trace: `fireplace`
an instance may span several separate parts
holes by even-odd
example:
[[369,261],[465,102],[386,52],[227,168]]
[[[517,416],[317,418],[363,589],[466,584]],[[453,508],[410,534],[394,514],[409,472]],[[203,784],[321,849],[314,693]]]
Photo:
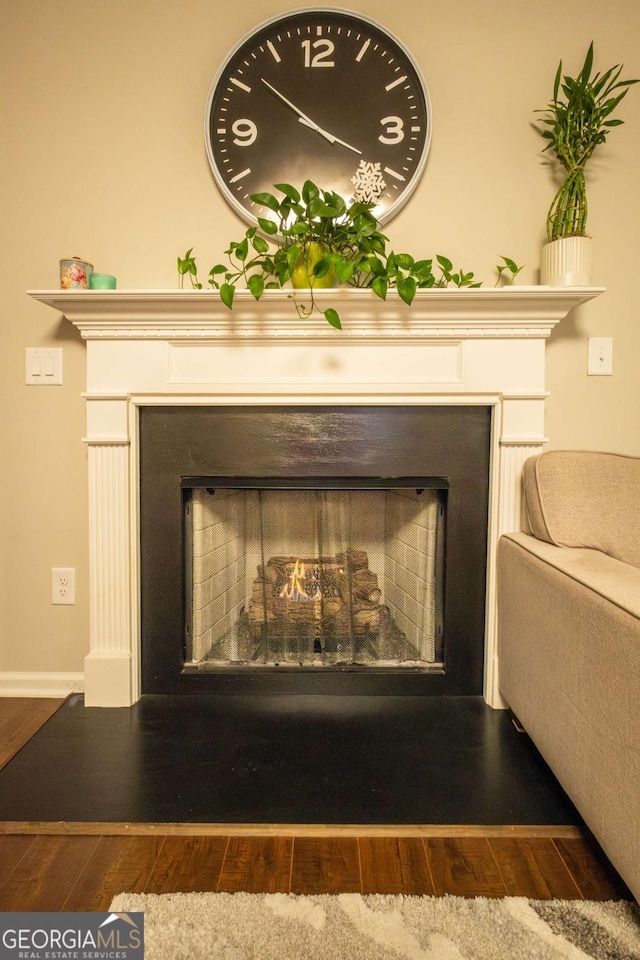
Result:
[[432,669],[444,668],[444,585],[446,488],[433,488],[433,480],[420,478],[331,480],[319,477],[303,484],[303,478],[292,478],[290,487],[281,479],[186,478],[184,511],[185,671],[211,672],[230,665],[256,666],[323,667],[414,665]]
[[487,406],[214,406],[141,407],[139,412],[140,480],[142,693],[217,691],[482,694],[483,677],[491,408]]
[[[319,307],[337,306],[344,324],[341,333],[315,319],[297,319],[286,291],[268,291],[258,303],[248,291],[238,291],[231,313],[212,291],[31,291],[29,295],[66,315],[87,342],[87,442],[89,483],[90,631],[85,662],[85,705],[122,706],[135,702],[153,677],[143,640],[149,604],[147,554],[164,541],[169,554],[160,563],[165,591],[152,602],[169,629],[150,628],[183,684],[190,670],[184,651],[185,624],[183,535],[184,478],[266,480],[274,477],[327,479],[339,474],[361,484],[372,479],[407,481],[443,479],[447,484],[434,488],[446,502],[445,542],[444,671],[423,667],[359,665],[304,666],[310,684],[333,682],[335,692],[359,682],[363,692],[392,677],[397,689],[415,693],[422,682],[445,687],[458,672],[450,657],[481,660],[471,671],[487,702],[499,708],[496,608],[495,551],[501,532],[521,529],[521,467],[526,458],[544,446],[545,339],[570,310],[602,292],[599,288],[510,287],[419,291],[410,309],[393,294],[384,303],[366,290],[348,289],[317,291]],[[353,408],[370,415],[376,427],[388,413],[411,417],[427,411],[474,411],[489,426],[483,496],[459,497],[464,478],[455,475],[465,456],[449,466],[415,458],[416,444],[371,443],[371,432],[357,433],[357,443],[341,437],[343,465],[336,472],[333,455],[335,432],[291,432],[298,441],[298,456],[277,471],[254,449],[249,466],[181,462],[176,480],[161,468],[154,494],[144,497],[146,414],[177,423],[184,412],[205,416],[220,410],[256,410],[295,412],[307,410],[336,417]],[[460,504],[484,500],[482,518],[467,524],[480,557],[455,544],[455,525],[461,520]],[[247,689],[246,668],[232,664],[229,669],[210,672],[207,682],[229,691]],[[447,648],[449,633],[472,635],[456,618],[470,599],[481,642]],[[468,596],[464,578],[449,572],[457,560],[485,568],[484,582]],[[146,539],[147,509],[167,482],[171,509],[159,511],[151,539]],[[286,667],[264,664],[262,673],[284,687],[295,674]],[[160,452],[179,429],[166,426],[153,446]],[[373,465],[368,457],[372,451],[386,451],[382,464]],[[280,434],[271,432],[270,450],[280,454]],[[390,612],[384,571],[377,570]],[[397,454],[407,451],[411,463],[400,466]],[[248,433],[240,434],[236,450],[243,450]],[[460,604],[453,604],[456,589],[463,591]]]

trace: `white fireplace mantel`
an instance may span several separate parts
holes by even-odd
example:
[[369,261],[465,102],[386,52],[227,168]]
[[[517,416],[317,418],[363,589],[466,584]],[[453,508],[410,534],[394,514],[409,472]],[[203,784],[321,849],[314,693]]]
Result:
[[[313,297],[322,310],[332,306],[338,308],[343,322],[343,331],[333,330],[318,313],[302,321],[296,314],[290,290],[266,291],[259,302],[246,290],[236,290],[233,310],[228,310],[216,292],[192,290],[69,290],[29,291],[30,296],[59,310],[79,329],[85,339],[140,338],[238,339],[267,338],[281,341],[292,337],[341,344],[346,340],[383,337],[399,340],[455,336],[469,329],[479,336],[548,336],[551,330],[570,310],[603,292],[604,288],[558,288],[535,286],[509,286],[500,288],[450,288],[418,290],[412,305],[407,307],[393,291],[384,302],[367,290],[347,287],[336,290],[319,290]],[[308,298],[298,291],[297,299],[300,304],[309,303]]]
[[90,649],[85,661],[85,703],[89,706],[125,706],[140,697],[138,410],[144,405],[287,404],[350,404],[482,405],[492,407],[492,425],[484,696],[488,703],[499,708],[495,560],[499,535],[521,528],[521,470],[526,459],[544,446],[545,342],[553,329],[572,309],[598,296],[603,288],[508,287],[419,290],[410,308],[393,294],[384,302],[365,289],[320,290],[314,297],[322,310],[331,305],[339,311],[344,329],[336,331],[319,315],[299,320],[288,291],[267,291],[259,302],[247,291],[237,291],[233,311],[228,310],[213,291],[109,291],[61,290],[29,291],[30,296],[63,313],[87,342],[87,443],[89,452],[90,606]]

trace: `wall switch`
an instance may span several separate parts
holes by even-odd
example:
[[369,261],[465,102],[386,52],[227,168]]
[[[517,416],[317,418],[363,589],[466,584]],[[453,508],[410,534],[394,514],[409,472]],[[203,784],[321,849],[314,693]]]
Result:
[[25,384],[30,385],[62,385],[62,348],[25,348]]
[[612,375],[612,361],[613,337],[590,337],[588,343],[588,375]]
[[52,568],[52,604],[60,604],[71,605],[75,604],[75,574],[76,572],[74,568]]

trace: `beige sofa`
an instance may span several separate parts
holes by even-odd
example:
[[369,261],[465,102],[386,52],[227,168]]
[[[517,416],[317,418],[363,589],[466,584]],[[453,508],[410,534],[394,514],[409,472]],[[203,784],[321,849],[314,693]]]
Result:
[[500,691],[636,898],[640,901],[640,458],[599,452],[550,451],[526,461],[523,480],[532,533],[512,533],[501,537],[498,553]]

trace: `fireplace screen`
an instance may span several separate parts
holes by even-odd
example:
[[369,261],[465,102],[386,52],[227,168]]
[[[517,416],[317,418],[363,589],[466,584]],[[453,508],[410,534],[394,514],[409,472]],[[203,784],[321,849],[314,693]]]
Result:
[[315,666],[349,665],[440,666],[443,658],[442,584],[446,490],[405,486],[392,489],[248,489],[219,486],[195,486],[185,492],[186,587],[185,669],[216,670],[225,664]]

